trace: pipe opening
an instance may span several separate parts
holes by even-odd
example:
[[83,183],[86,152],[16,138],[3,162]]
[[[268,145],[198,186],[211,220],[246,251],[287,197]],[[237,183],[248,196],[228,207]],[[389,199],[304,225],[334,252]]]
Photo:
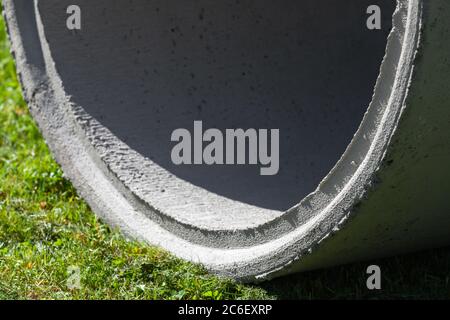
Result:
[[[135,0],[130,2],[114,0],[78,1],[82,9],[82,31],[70,31],[65,28],[65,11],[70,1],[40,1],[39,8],[52,56],[66,92],[73,101],[130,147],[176,177],[211,193],[240,204],[247,205],[272,212],[284,212],[312,192],[340,158],[356,131],[370,102],[385,50],[396,2],[391,0],[359,0],[343,1],[327,0],[189,1],[162,0],[158,1]],[[226,129],[279,129],[279,174],[266,176],[260,174],[261,165],[176,165],[172,162],[171,153],[175,143],[170,140],[175,129],[184,128],[193,133],[195,120],[202,121],[203,129],[216,128],[225,134]],[[377,3],[382,9],[382,30],[366,29],[367,7]],[[194,196],[186,208],[194,213],[201,204]],[[174,205],[181,206],[179,199],[170,198]],[[219,212],[226,217],[227,207]]]

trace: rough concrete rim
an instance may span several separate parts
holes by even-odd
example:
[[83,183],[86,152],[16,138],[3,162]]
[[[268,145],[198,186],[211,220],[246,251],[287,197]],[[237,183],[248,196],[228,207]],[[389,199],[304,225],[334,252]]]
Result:
[[[201,263],[214,272],[246,281],[274,277],[280,271],[304,255],[311,252],[326,238],[340,229],[352,212],[352,207],[360,201],[373,183],[372,179],[384,156],[401,114],[413,66],[414,55],[417,47],[421,20],[421,0],[400,1],[394,17],[393,30],[390,35],[386,52],[372,102],[354,139],[341,159],[327,177],[322,181],[317,190],[279,218],[255,229],[231,232],[226,230],[193,230],[191,226],[171,220],[162,213],[152,209],[121,183],[104,164],[93,147],[87,140],[70,111],[73,107],[63,90],[43,34],[42,25],[38,12],[38,1],[34,1],[33,16],[26,27],[36,18],[37,27],[31,39],[23,42],[24,14],[14,0],[4,0],[5,14],[25,97],[51,149],[66,174],[97,214],[114,226],[118,226],[128,235],[160,246],[185,259]],[[302,224],[286,223],[304,215],[308,207],[313,208],[312,219]],[[327,198],[320,192],[325,188],[332,189],[339,185],[332,198]],[[363,161],[358,160],[357,154],[363,150],[367,150]],[[30,46],[41,47],[42,53],[30,50]],[[345,175],[341,182],[337,178],[343,171]],[[249,240],[249,231],[256,235]],[[391,66],[397,66],[394,73]]]

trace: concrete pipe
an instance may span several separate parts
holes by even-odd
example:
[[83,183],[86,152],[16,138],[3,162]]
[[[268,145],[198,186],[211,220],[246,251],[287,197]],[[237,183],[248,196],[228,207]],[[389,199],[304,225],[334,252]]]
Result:
[[445,0],[302,0],[188,1],[166,0],[3,0],[4,12],[26,101],[55,157],[79,192],[99,216],[128,235],[161,247],[184,259],[200,263],[213,272],[243,281],[263,280],[290,273],[449,244],[450,226],[450,3]]

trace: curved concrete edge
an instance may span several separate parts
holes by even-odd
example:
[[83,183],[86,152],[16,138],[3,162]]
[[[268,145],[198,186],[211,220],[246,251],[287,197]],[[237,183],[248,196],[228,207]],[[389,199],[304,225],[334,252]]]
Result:
[[443,0],[423,1],[423,8],[420,43],[416,56],[414,69],[404,103],[402,115],[394,135],[374,180],[374,184],[356,208],[345,225],[337,232],[320,244],[319,249],[303,259],[302,263],[283,270],[282,274],[325,267],[444,246],[450,244],[450,201],[448,196],[450,189],[450,102],[450,64],[447,56],[450,51],[450,2]]
[[[162,247],[182,258],[201,263],[213,272],[245,281],[263,280],[290,272],[315,268],[411,249],[436,244],[432,235],[439,235],[440,243],[448,240],[443,231],[449,224],[437,224],[435,219],[416,210],[408,211],[409,206],[405,203],[403,215],[393,215],[392,210],[397,207],[392,203],[398,195],[389,194],[390,206],[380,207],[391,186],[388,182],[379,183],[380,177],[389,177],[410,191],[398,177],[403,170],[414,176],[414,171],[405,170],[400,160],[405,155],[397,150],[405,151],[406,145],[396,141],[398,136],[409,137],[419,118],[415,114],[404,117],[394,136],[392,148],[388,151],[387,146],[397,125],[410,77],[413,57],[418,40],[421,9],[421,0],[400,1],[388,50],[374,96],[374,102],[378,98],[377,104],[372,104],[356,137],[365,135],[364,123],[377,123],[378,130],[372,131],[373,137],[369,152],[340,189],[333,201],[322,199],[320,212],[308,221],[289,230],[278,233],[271,240],[237,248],[216,247],[213,243],[214,238],[204,241],[193,241],[148,218],[149,208],[124,186],[102,161],[94,148],[83,135],[70,110],[71,105],[63,90],[55,68],[41,38],[43,31],[38,15],[34,15],[36,2],[4,0],[4,12],[26,100],[50,147],[65,173],[96,213],[110,224],[118,227],[128,235]],[[381,247],[380,237],[396,236],[395,232],[419,218],[413,226],[421,231],[420,236],[403,233],[397,234],[398,242],[385,242]],[[432,14],[437,14],[435,5],[448,8],[443,1],[436,1],[431,4],[424,21],[432,21]],[[416,72],[409,97],[421,89],[421,79]],[[355,139],[339,163],[346,162],[355,143],[363,139]],[[328,176],[318,188],[336,188]],[[389,47],[400,57],[395,65],[389,57]],[[420,54],[434,56],[439,55],[423,45]],[[441,107],[431,112],[436,116],[448,114]],[[443,133],[438,131],[433,137],[442,142]],[[389,100],[383,99],[381,93],[389,92]],[[383,226],[394,226],[390,230],[380,231]],[[442,159],[429,153],[427,159]],[[332,173],[341,173],[338,163]],[[441,209],[445,207],[440,199],[439,204]],[[393,65],[398,72],[392,74]],[[384,117],[377,118],[381,110]],[[436,57],[442,65],[442,57]],[[363,196],[367,198],[359,205]],[[302,202],[308,204],[309,197]],[[388,159],[381,165],[382,158]],[[392,248],[384,248],[389,243]]]
[[[72,113],[82,129],[78,133],[83,140],[86,135],[94,149],[92,154],[101,168],[106,165],[106,170],[117,178],[119,187],[123,186],[130,190],[137,200],[144,204],[142,209],[150,219],[176,235],[196,244],[217,248],[239,248],[253,246],[271,241],[292,232],[315,216],[323,212],[333,200],[340,201],[342,193],[348,192],[347,184],[352,183],[365,184],[370,175],[360,176],[349,182],[350,178],[362,172],[374,171],[374,158],[364,161],[366,155],[372,146],[372,141],[380,136],[389,135],[392,129],[392,123],[384,122],[381,135],[377,135],[378,127],[382,126],[379,121],[386,109],[396,73],[391,70],[393,65],[398,66],[402,49],[395,45],[404,35],[402,15],[406,7],[396,13],[398,28],[391,36],[391,49],[384,65],[386,70],[380,78],[378,89],[360,130],[337,166],[322,182],[318,189],[293,208],[271,220],[254,218],[256,212],[262,216],[267,213],[258,208],[249,209],[249,206],[238,212],[242,218],[236,220],[243,223],[230,222],[229,214],[236,219],[237,214],[231,214],[231,209],[213,193],[186,183],[174,176],[167,178],[168,173],[154,168],[158,166],[129,148],[96,120],[84,111],[82,106],[67,102],[67,113]],[[174,184],[188,194],[189,198],[178,197],[169,202],[187,203],[193,207],[206,215],[203,204],[210,203],[204,207],[209,209],[214,205],[214,210],[221,210],[225,213],[218,223],[198,223],[181,204],[169,212],[167,201],[164,206],[159,188],[148,189],[148,182],[165,175],[165,195],[175,192],[168,186]],[[50,48],[46,45],[47,41],[43,24],[39,34],[47,66],[51,66],[55,63]],[[53,86],[63,92],[64,88],[56,68],[46,72],[52,73]],[[375,155],[381,148],[373,147],[371,153]],[[387,140],[380,139],[378,147]],[[174,211],[180,212],[174,216]]]

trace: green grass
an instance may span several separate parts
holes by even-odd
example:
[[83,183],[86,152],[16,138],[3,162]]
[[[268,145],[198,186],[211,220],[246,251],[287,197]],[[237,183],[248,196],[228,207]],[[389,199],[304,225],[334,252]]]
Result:
[[[64,179],[62,171],[53,159],[23,101],[6,39],[3,21],[0,17],[0,299],[261,299],[282,298],[301,299],[328,298],[450,298],[449,284],[450,250],[446,249],[374,262],[381,266],[383,273],[383,290],[375,293],[367,290],[365,284],[367,263],[362,263],[287,277],[256,286],[241,285],[229,280],[208,275],[202,267],[184,262],[159,249],[128,240],[98,220],[68,181]],[[67,285],[68,269],[72,266],[80,267],[81,287],[77,289],[69,289]]]
[[[68,181],[64,179],[62,171],[52,158],[46,145],[26,108],[15,74],[15,68],[7,45],[4,22],[0,20],[0,222],[0,298],[25,299],[58,298],[127,299],[192,299],[269,298],[268,294],[262,289],[237,284],[231,281],[210,276],[199,266],[181,261],[161,250],[127,240],[98,220]],[[81,274],[81,289],[70,290],[67,286],[67,271],[70,266],[79,266]]]

